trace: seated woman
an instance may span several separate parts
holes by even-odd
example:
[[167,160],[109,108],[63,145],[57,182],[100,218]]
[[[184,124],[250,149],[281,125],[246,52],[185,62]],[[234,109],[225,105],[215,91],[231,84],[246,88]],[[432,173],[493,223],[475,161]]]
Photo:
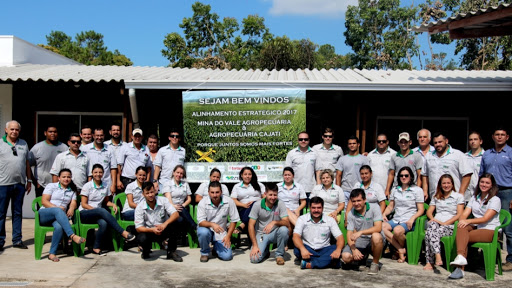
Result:
[[[468,244],[476,242],[492,242],[495,228],[500,225],[499,214],[501,207],[501,200],[496,196],[499,190],[493,175],[488,172],[479,177],[478,185],[474,193],[461,216],[459,220],[456,236],[457,257],[449,264],[457,267],[448,278],[455,279],[460,279],[464,277],[464,266],[467,265],[467,258]],[[468,219],[472,213],[473,218]]]
[[[359,170],[361,179],[362,181],[354,186],[353,189],[362,189],[365,191],[366,199],[366,203],[373,203],[377,204],[380,208],[382,214],[387,206],[385,202],[386,198],[385,194],[384,189],[381,185],[377,183],[372,181],[372,177],[373,175],[371,167],[368,165],[363,165]],[[346,211],[350,211],[352,208],[352,204],[350,200],[347,204],[347,208]]]
[[186,173],[185,169],[183,165],[176,165],[173,171],[171,180],[166,183],[163,188],[162,191],[163,194],[175,208],[179,213],[178,223],[187,225],[194,230],[198,229],[197,228],[197,224],[192,218],[187,208],[191,201],[191,197],[192,193],[188,183],[183,181],[186,177]]
[[135,177],[136,175],[136,180],[127,185],[125,190],[126,198],[122,211],[122,219],[129,221],[134,221],[134,215],[135,209],[139,203],[140,203],[146,199],[143,196],[142,186],[146,179],[147,173],[145,167],[140,166],[136,168]]
[[343,210],[345,206],[345,195],[342,189],[338,186],[333,183],[334,179],[333,171],[329,169],[326,169],[321,171],[320,175],[322,184],[315,185],[312,192],[310,196],[311,198],[316,196],[322,198],[324,202],[324,206],[323,213],[328,215],[335,219],[339,223],[341,216],[340,214]]
[[83,187],[81,192],[80,221],[86,224],[98,224],[99,228],[96,233],[95,242],[93,246],[93,253],[101,256],[106,255],[100,248],[103,237],[109,225],[112,228],[124,238],[128,241],[133,241],[136,237],[122,228],[108,210],[102,207],[103,205],[114,208],[114,213],[117,213],[117,206],[108,199],[111,194],[109,187],[104,186],[102,182],[103,168],[101,164],[94,164],[92,170],[92,180],[86,183]]
[[[393,188],[390,195],[389,204],[386,208],[383,214],[383,230],[387,241],[395,247],[398,251],[397,263],[404,263],[406,259],[406,251],[405,247],[406,233],[414,229],[415,220],[424,213],[424,205],[423,190],[414,184],[414,175],[410,167],[404,166],[399,171],[397,175],[397,180],[398,186]],[[393,209],[395,212],[392,220],[388,220],[388,216],[392,213]]]
[[70,240],[78,244],[84,243],[86,240],[74,234],[74,233],[69,222],[69,217],[72,217],[77,206],[76,195],[77,188],[72,181],[72,175],[70,169],[65,168],[60,171],[58,175],[58,183],[49,183],[44,189],[41,201],[42,206],[39,210],[39,214],[40,224],[47,226],[51,224],[54,228],[50,250],[48,258],[50,261],[59,262],[60,260],[56,255],[57,249],[64,232]]
[[283,170],[283,182],[277,184],[278,190],[278,200],[282,201],[285,205],[287,209],[288,217],[293,229],[298,218],[301,214],[302,209],[306,206],[306,199],[307,197],[303,188],[299,183],[294,182],[294,172],[293,168],[289,167],[285,167]]
[[[427,263],[423,269],[426,270],[433,270],[435,265],[441,266],[443,263],[441,256],[440,245],[440,239],[445,236],[449,236],[453,234],[454,224],[459,218],[461,216],[464,209],[464,196],[461,194],[455,191],[454,182],[452,176],[448,174],[444,174],[440,178],[437,186],[437,190],[430,203],[429,209],[427,210],[426,214],[429,219],[425,236],[426,256]],[[435,211],[435,218],[433,215]]]
[[[201,183],[195,193],[195,202],[198,203],[203,199],[201,198],[208,196],[208,191],[209,183],[216,181],[220,181],[221,179],[221,173],[219,169],[215,168],[213,168],[210,172],[209,182],[207,182]],[[229,191],[226,185],[222,184],[221,185],[222,195],[229,197]]]
[[249,214],[254,203],[260,200],[264,197],[265,189],[264,185],[258,181],[257,175],[251,167],[245,167],[241,169],[239,174],[239,178],[243,180],[237,184],[235,184],[232,190],[231,197],[234,201],[239,211],[240,219],[242,223],[235,229],[234,234],[241,233],[245,228],[249,220]]

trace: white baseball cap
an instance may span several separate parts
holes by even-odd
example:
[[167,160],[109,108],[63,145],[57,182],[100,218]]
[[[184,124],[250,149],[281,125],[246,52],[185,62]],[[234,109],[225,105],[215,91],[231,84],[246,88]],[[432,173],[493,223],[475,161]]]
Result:
[[143,131],[139,128],[137,128],[132,131],[132,135],[135,136],[136,134],[140,134],[141,136],[143,135]]

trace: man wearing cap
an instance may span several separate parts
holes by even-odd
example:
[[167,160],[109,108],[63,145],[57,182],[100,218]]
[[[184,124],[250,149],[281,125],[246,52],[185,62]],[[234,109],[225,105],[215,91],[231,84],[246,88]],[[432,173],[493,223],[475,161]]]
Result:
[[184,148],[180,146],[180,134],[178,130],[174,128],[172,128],[168,138],[170,142],[169,145],[160,148],[157,153],[153,164],[155,167],[155,171],[152,179],[156,189],[158,191],[159,187],[162,187],[171,179],[174,168],[178,165],[184,165],[185,157],[186,152]]
[[330,128],[326,128],[322,136],[323,142],[314,146],[312,148],[316,155],[315,169],[316,171],[316,178],[317,184],[321,184],[321,179],[320,175],[322,170],[329,169],[332,171],[335,171],[335,166],[340,157],[344,155],[341,147],[337,145],[333,144],[333,130]]
[[22,127],[17,121],[13,120],[6,123],[5,134],[0,141],[0,171],[0,251],[4,250],[6,234],[5,224],[9,203],[11,203],[12,219],[12,242],[14,248],[28,249],[22,241],[22,209],[25,190],[29,193],[31,189],[32,177],[30,166],[28,159],[29,150],[27,144],[23,139],[19,139],[19,134]]
[[50,173],[51,168],[57,155],[68,150],[68,146],[65,144],[58,141],[58,132],[56,126],[49,124],[44,132],[46,139],[34,145],[29,152],[29,161],[31,166],[35,166],[34,171],[34,176],[36,179],[35,187],[36,197],[42,196],[44,190],[47,184],[52,183],[52,176]]
[[443,174],[448,174],[452,176],[454,182],[455,190],[463,195],[469,185],[473,171],[468,162],[464,154],[460,151],[452,147],[448,143],[448,139],[441,131],[433,134],[433,141],[435,149],[434,153],[427,154],[425,158],[424,165],[421,173],[424,193],[429,195],[431,198],[436,193],[438,181]]
[[388,177],[389,171],[389,167],[392,155],[397,153],[396,151],[389,147],[389,142],[388,138],[386,134],[381,133],[377,137],[377,148],[368,153],[367,158],[368,158],[373,175],[372,178],[372,182],[375,182],[381,185],[383,189],[387,186]]
[[104,132],[102,128],[95,128],[93,136],[94,141],[92,143],[88,144],[82,148],[82,151],[86,152],[90,160],[89,181],[91,178],[92,168],[94,164],[101,164],[104,169],[104,173],[102,179],[103,184],[106,186],[110,186],[110,191],[114,194],[116,193],[117,183],[117,161],[112,150],[108,149],[109,147],[104,144]]
[[65,168],[72,170],[72,179],[75,184],[80,192],[84,184],[88,182],[89,168],[90,163],[88,157],[86,153],[80,150],[81,141],[80,137],[78,133],[71,133],[69,137],[68,143],[69,147],[68,151],[63,152],[57,155],[51,168],[50,173],[52,176],[52,180],[54,183],[58,182],[58,176],[61,170]]
[[348,154],[341,157],[338,161],[336,167],[336,185],[340,186],[344,192],[345,197],[344,202],[348,204],[350,192],[356,184],[361,182],[360,172],[359,169],[364,165],[369,165],[369,161],[367,157],[359,153],[360,143],[359,138],[353,135],[347,139]]
[[120,148],[116,156],[118,171],[117,189],[123,191],[128,184],[136,180],[135,172],[138,166],[146,167],[147,171],[146,181],[149,181],[151,173],[151,164],[149,150],[142,142],[143,140],[143,131],[139,128],[137,128],[132,131],[132,142],[128,143]]
[[[389,197],[391,189],[397,185],[396,177],[395,173],[405,166],[410,167],[414,175],[414,179],[418,179],[416,185],[420,187],[422,182],[419,176],[423,165],[423,161],[422,156],[418,153],[413,152],[410,148],[410,146],[412,143],[409,133],[403,132],[399,134],[398,142],[397,143],[400,148],[398,152],[392,155],[390,163],[387,183],[385,193],[387,197]],[[425,193],[424,195],[425,199],[428,195]]]
[[302,185],[308,197],[316,183],[315,176],[315,171],[316,155],[313,149],[309,145],[310,141],[309,134],[305,131],[303,131],[298,134],[298,147],[293,149],[288,152],[285,163],[285,167],[290,167],[294,170],[295,174],[295,180]]

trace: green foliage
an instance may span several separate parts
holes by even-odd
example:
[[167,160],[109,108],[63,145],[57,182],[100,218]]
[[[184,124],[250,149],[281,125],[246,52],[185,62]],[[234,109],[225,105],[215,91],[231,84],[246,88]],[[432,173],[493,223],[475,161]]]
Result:
[[72,38],[63,32],[59,31],[52,31],[49,35],[46,36],[47,41],[47,45],[38,45],[44,48],[86,65],[106,65],[129,66],[133,65],[129,58],[122,54],[117,49],[113,52],[108,50],[108,49],[104,44],[103,35],[94,31],[87,31],[78,33],[73,42]]
[[353,57],[355,67],[362,69],[412,69],[411,57],[417,54],[417,48],[413,36],[409,31],[416,16],[417,7],[400,7],[400,0],[359,0],[359,6],[349,6],[346,13],[346,20],[345,22],[346,30],[343,35],[346,37],[345,43],[350,46],[355,53]]

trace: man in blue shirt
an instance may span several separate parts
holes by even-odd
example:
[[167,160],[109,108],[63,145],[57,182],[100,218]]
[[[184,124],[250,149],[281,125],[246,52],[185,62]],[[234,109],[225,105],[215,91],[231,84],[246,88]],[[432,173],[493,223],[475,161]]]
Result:
[[[495,178],[499,189],[498,196],[501,200],[501,208],[510,211],[510,208],[512,200],[512,148],[507,143],[509,136],[508,132],[504,127],[499,127],[494,130],[492,137],[495,145],[492,149],[487,149],[483,155],[479,174],[480,176],[485,173],[491,173]],[[505,271],[512,271],[512,225],[509,225],[504,228],[504,232],[506,236],[507,252],[506,263],[501,267]]]

